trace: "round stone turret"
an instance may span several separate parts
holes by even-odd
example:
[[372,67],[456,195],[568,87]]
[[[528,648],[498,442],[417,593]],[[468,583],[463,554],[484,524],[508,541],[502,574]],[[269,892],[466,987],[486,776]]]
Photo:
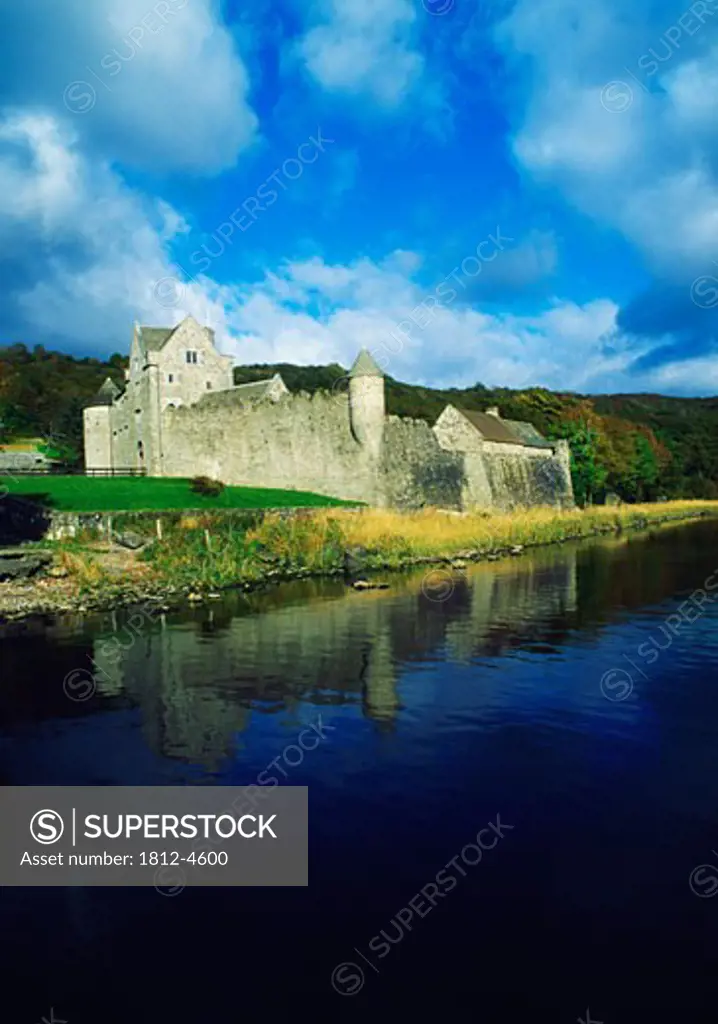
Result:
[[121,392],[109,376],[93,398],[86,403],[83,412],[85,463],[87,469],[110,469],[113,465],[113,449],[111,420],[113,404]]
[[349,403],[351,428],[354,438],[375,457],[379,456],[382,446],[385,416],[385,400],[384,377],[382,372],[371,355],[366,349],[362,349],[349,373]]

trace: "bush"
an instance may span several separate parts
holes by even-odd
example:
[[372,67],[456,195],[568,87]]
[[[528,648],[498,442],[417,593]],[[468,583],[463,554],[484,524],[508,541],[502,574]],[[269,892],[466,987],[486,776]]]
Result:
[[203,476],[199,476],[192,479],[190,485],[192,492],[205,497],[217,497],[223,492],[225,485],[220,481]]

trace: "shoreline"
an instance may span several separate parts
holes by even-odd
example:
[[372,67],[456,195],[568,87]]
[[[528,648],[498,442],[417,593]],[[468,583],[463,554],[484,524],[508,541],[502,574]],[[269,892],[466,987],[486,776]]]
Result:
[[154,611],[169,611],[187,604],[196,606],[232,590],[252,591],[299,579],[344,577],[349,588],[357,581],[370,580],[363,589],[375,589],[370,579],[383,571],[409,571],[425,564],[463,568],[468,564],[514,557],[529,549],[707,519],[718,518],[718,502],[697,501],[625,506],[601,506],[576,511],[536,510],[512,513],[460,513],[437,509],[411,513],[367,509],[352,520],[336,509],[318,510],[299,527],[280,516],[269,515],[248,533],[210,536],[200,522],[184,528],[184,536],[146,544],[141,553],[95,542],[60,542],[27,549],[53,551],[54,563],[49,574],[18,581],[0,582],[0,626],[31,619],[145,607]]

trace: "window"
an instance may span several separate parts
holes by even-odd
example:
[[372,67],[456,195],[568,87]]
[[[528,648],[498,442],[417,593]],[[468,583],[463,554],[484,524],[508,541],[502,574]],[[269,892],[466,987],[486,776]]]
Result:
[[188,364],[192,364],[196,365],[198,362],[198,355],[197,351],[192,351],[188,350],[186,353],[186,361]]
[[212,384],[209,380],[208,382],[207,380],[206,385],[207,390],[211,390],[212,388]]
[[167,379],[170,384],[174,382],[174,375],[170,373],[167,378]]

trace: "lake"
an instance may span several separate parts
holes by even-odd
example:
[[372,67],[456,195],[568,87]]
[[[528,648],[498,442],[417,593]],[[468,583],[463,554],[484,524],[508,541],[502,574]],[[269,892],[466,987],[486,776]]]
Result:
[[[629,1022],[713,1020],[718,982],[718,701],[718,524],[702,523],[538,550],[497,563],[389,577],[387,591],[354,592],[338,580],[297,582],[252,595],[234,593],[200,607],[168,613],[132,632],[126,612],[12,625],[2,635],[3,674],[0,689],[0,781],[6,785],[247,785],[263,777],[309,787],[310,883],[307,889],[3,889],[0,896],[4,1015],[15,1024],[54,1019],[80,1024],[114,1021],[226,1021],[292,1011],[369,1020],[381,1012],[505,1022],[519,1020]],[[308,730],[319,739],[306,750],[296,740]],[[113,637],[123,646],[117,660],[105,654]]]

